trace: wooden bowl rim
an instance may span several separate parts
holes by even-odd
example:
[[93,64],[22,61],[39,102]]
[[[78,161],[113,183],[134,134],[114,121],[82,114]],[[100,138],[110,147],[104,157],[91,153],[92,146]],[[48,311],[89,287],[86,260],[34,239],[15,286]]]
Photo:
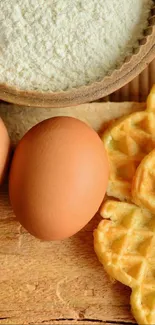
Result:
[[150,35],[143,39],[143,44],[139,46],[138,53],[132,55],[129,59],[127,58],[121,67],[113,72],[112,75],[104,77],[102,81],[92,83],[92,84],[68,91],[54,92],[23,91],[14,87],[11,87],[5,84],[0,84],[0,99],[9,102],[16,104],[25,106],[42,107],[53,107],[57,108],[62,107],[73,106],[97,100],[110,94],[122,87],[126,84],[132,80],[145,69],[150,62],[155,58],[155,26],[152,26]]

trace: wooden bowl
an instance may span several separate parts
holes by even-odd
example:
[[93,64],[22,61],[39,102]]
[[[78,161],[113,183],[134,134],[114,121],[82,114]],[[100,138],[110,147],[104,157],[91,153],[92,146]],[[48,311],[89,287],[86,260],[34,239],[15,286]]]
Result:
[[149,19],[149,27],[145,30],[144,34],[144,38],[139,42],[139,47],[135,51],[132,56],[126,58],[125,61],[121,67],[117,69],[109,76],[104,77],[102,81],[93,83],[89,85],[74,89],[70,91],[52,92],[25,91],[3,84],[0,85],[0,99],[9,102],[13,103],[27,106],[44,107],[62,107],[71,106],[93,101],[108,95],[113,92],[122,87],[136,77],[141,71],[145,69],[148,64],[152,61],[155,56],[155,4],[153,10],[152,8],[152,13]]

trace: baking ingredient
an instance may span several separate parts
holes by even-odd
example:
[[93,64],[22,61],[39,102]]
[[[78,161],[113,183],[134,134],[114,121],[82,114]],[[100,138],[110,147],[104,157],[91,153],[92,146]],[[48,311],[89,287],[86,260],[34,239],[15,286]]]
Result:
[[0,82],[26,90],[56,91],[69,89],[74,87],[78,87],[103,78],[108,73],[113,70],[116,66],[122,63],[125,58],[132,53],[133,48],[138,47],[138,39],[142,39],[144,29],[149,25],[147,21],[153,0],[85,0],[28,0],[0,0]]
[[85,123],[77,119],[69,117],[56,117],[44,121],[33,127],[22,139],[19,143],[15,152],[10,173],[9,187],[10,199],[15,213],[18,219],[25,228],[33,235],[41,239],[48,240],[54,240],[66,238],[74,234],[87,224],[97,211],[104,197],[108,180],[108,163],[106,154],[101,140],[96,132]]
[[5,176],[5,172],[6,172],[9,160],[10,152],[10,139],[6,128],[1,118],[0,119],[0,185],[3,181]]

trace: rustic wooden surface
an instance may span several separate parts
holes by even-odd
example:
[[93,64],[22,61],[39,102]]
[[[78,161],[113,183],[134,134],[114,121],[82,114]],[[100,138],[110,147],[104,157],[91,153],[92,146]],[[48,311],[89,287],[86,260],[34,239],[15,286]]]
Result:
[[[93,248],[93,230],[97,225],[101,218],[98,214],[81,232],[69,239],[61,242],[45,242],[37,240],[27,233],[19,224],[16,220],[9,203],[7,188],[7,184],[0,189],[0,324],[60,324],[71,325],[76,324],[90,325],[105,324],[110,325],[115,324],[119,325],[126,324],[130,324],[135,322],[130,312],[129,300],[130,294],[130,289],[117,282],[113,283],[109,278],[96,258]],[[9,131],[14,146],[21,137],[31,126],[44,119],[56,115],[69,115],[77,117],[89,123],[99,132],[110,120],[131,112],[137,110],[145,109],[145,103],[140,104],[135,104],[131,103],[121,103],[123,104],[103,103],[90,104],[77,107],[59,109],[49,109],[23,108],[3,103],[0,104],[0,113]]]
[[[144,102],[146,98],[150,90],[150,89],[155,82],[155,60],[153,60],[151,64],[137,77],[131,82],[111,95],[106,97],[104,100],[108,100],[116,102],[123,101],[137,101]],[[103,100],[102,98],[101,101]]]

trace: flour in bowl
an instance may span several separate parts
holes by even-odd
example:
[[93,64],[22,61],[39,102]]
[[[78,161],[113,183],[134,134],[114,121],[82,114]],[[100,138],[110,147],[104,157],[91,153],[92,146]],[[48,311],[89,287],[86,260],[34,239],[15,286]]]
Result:
[[138,39],[142,39],[144,30],[147,26],[149,13],[152,5],[152,0],[10,0],[0,0],[0,83],[5,83],[23,90],[52,91],[68,90],[74,87],[78,87],[101,79],[125,59],[125,57],[132,53],[133,48],[138,47]]

